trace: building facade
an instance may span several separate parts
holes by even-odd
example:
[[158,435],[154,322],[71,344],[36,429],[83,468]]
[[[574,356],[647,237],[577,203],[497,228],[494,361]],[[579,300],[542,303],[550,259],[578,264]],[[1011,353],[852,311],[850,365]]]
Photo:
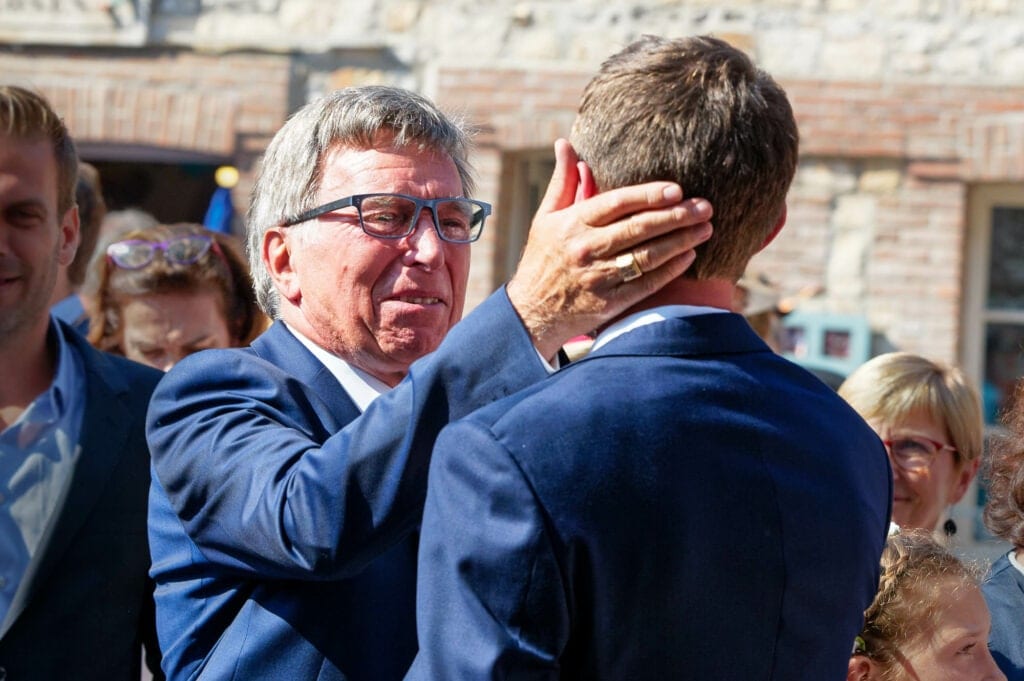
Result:
[[[745,49],[788,90],[801,128],[801,158],[784,232],[753,264],[787,295],[814,290],[799,303],[800,324],[792,324],[789,349],[799,360],[844,371],[878,352],[899,348],[963,366],[983,389],[990,422],[1022,374],[1024,338],[1024,2],[998,0],[337,0],[0,0],[0,72],[5,80],[39,89],[63,112],[86,160],[98,164],[115,206],[141,205],[163,220],[201,220],[217,165],[232,164],[242,172],[234,202],[243,212],[260,153],[289,113],[322,92],[351,84],[386,83],[417,89],[477,126],[478,196],[495,204],[495,217],[474,250],[469,304],[479,302],[510,275],[552,168],[551,142],[569,132],[580,90],[604,58],[640,34],[681,35],[709,32]],[[972,524],[976,496],[959,513]]]

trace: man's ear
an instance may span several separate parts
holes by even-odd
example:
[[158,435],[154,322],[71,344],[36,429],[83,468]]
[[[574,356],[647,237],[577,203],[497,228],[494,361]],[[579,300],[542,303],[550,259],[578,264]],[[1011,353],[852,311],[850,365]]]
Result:
[[261,248],[261,256],[265,266],[279,293],[282,298],[297,306],[301,300],[301,288],[298,276],[294,265],[292,249],[284,229],[279,227],[273,227],[264,232]]
[[776,237],[782,229],[785,224],[787,217],[787,207],[784,203],[782,210],[778,219],[772,230],[762,243],[758,250],[758,251],[762,250],[770,244]]
[[590,198],[598,193],[592,172],[586,162],[578,160],[577,165],[579,179],[576,193],[575,202],[579,202]]
[[60,242],[58,252],[58,261],[61,266],[67,266],[73,261],[80,242],[80,226],[79,215],[77,206],[71,206],[61,218],[59,228],[60,232],[59,236]]

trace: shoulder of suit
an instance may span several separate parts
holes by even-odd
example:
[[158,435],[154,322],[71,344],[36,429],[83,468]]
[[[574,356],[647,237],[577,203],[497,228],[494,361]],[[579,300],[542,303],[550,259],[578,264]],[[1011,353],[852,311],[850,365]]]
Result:
[[82,335],[68,331],[65,335],[67,342],[73,346],[81,360],[88,380],[101,380],[116,391],[126,388],[151,392],[164,374],[159,370],[95,348]]

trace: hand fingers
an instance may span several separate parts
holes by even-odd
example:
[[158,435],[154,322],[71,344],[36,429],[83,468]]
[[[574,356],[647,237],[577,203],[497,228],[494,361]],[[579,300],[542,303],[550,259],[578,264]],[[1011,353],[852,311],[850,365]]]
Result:
[[659,290],[682,275],[694,262],[696,255],[692,249],[683,253],[675,255],[650,271],[645,271],[644,275],[636,279],[619,285],[619,294],[626,298],[641,300]]
[[[688,256],[692,254],[694,249],[709,238],[713,232],[713,227],[708,221],[697,225],[675,230],[662,236],[651,239],[627,251],[632,254],[641,271],[646,275],[655,271],[667,264],[673,269],[680,256]],[[677,273],[681,275],[685,268]]]
[[643,210],[661,208],[677,204],[683,200],[682,189],[676,183],[662,182],[654,182],[619,188],[602,192],[578,205],[580,217],[586,224],[599,227],[609,225],[620,219]]
[[[690,227],[706,224],[710,219],[713,212],[710,203],[703,199],[690,199],[666,208],[638,212],[608,225],[601,229],[590,232],[592,255],[597,258],[613,257],[619,254],[630,251],[640,244],[663,236],[672,234],[681,228]],[[695,232],[687,232],[682,238],[688,239]],[[696,243],[706,240],[709,233]]]
[[555,160],[555,167],[547,189],[538,209],[538,214],[551,213],[569,206],[573,203],[579,181],[578,171],[576,165],[578,160],[574,150],[567,140],[559,139],[554,142]]

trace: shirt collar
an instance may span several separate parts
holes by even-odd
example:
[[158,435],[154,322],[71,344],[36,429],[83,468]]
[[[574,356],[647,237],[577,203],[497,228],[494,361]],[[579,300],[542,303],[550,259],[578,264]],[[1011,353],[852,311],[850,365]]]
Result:
[[730,311],[721,308],[706,306],[682,305],[665,305],[643,310],[623,318],[609,326],[600,333],[590,351],[592,352],[607,344],[616,338],[635,329],[652,324],[662,322],[671,318],[679,318],[714,313],[726,313]]
[[69,406],[79,393],[78,386],[79,381],[72,349],[68,342],[61,325],[51,318],[47,341],[48,345],[56,346],[56,365],[53,380],[48,388],[33,401],[10,428],[18,424],[23,434],[32,434],[39,428],[56,423],[67,413]]
[[297,330],[282,322],[287,330],[315,356],[335,377],[359,409],[363,412],[378,397],[389,390],[389,386],[375,377],[353,366],[344,360],[321,347]]

